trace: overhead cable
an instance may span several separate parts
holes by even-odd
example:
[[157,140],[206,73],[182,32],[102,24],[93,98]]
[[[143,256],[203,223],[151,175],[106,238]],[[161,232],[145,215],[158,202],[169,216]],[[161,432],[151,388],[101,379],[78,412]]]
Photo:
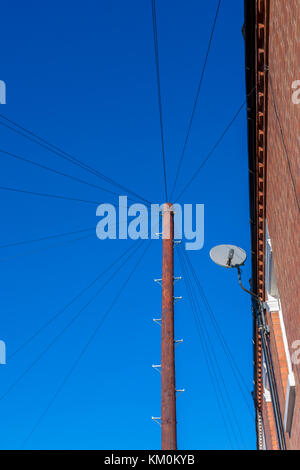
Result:
[[143,251],[141,255],[123,284],[117,293],[108,309],[97,325],[95,329],[82,349],[79,354],[68,373],[66,374],[61,383],[55,392],[53,396],[29,433],[23,443],[23,448],[25,446],[44,418],[48,411],[55,401],[57,397],[62,390],[66,383],[73,373],[84,355],[105,321],[111,312],[136,270],[149,248],[151,243],[151,239]]

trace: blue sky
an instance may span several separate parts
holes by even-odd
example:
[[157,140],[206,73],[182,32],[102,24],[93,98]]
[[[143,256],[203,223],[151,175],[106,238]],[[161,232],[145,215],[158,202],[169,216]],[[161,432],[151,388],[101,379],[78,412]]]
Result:
[[[7,84],[7,104],[0,107],[0,113],[33,131],[155,203],[164,202],[151,11],[151,2],[138,0],[26,2],[12,0],[2,5],[1,45],[2,49],[0,77]],[[160,362],[160,330],[151,320],[159,315],[162,291],[152,280],[161,275],[161,241],[154,240],[139,267],[93,342],[26,445],[30,449],[155,449],[160,447],[160,429],[150,418],[160,415],[160,376],[150,366]],[[248,400],[251,407],[252,373],[252,326],[250,300],[239,288],[235,274],[212,265],[208,252],[215,244],[232,243],[242,246],[250,254],[246,114],[244,109],[228,134],[179,202],[205,204],[205,242],[202,251],[191,253],[191,258],[219,324],[248,386]],[[136,242],[130,241],[100,241],[94,235],[71,243],[55,240],[30,245],[0,248],[0,313],[0,338],[6,342],[8,356],[125,250]],[[158,0],[157,11],[163,114],[165,129],[167,177],[170,187],[173,181],[204,59],[217,1],[191,0]],[[191,135],[177,187],[179,192],[211,148],[245,98],[243,24],[243,2],[227,0],[222,3]],[[50,401],[136,261],[137,254],[44,356],[0,402],[0,448],[19,449]],[[226,449],[230,448],[199,342],[185,287],[183,281],[176,284],[176,295],[183,295],[183,300],[175,305],[176,336],[185,340],[176,350],[177,387],[187,389],[178,399],[178,448],[183,449]],[[96,205],[1,192],[1,245],[96,226]],[[115,202],[114,196],[14,160],[0,153],[0,185],[105,202]],[[97,290],[98,284],[76,302],[19,353],[0,368],[0,396],[4,394],[16,380]],[[114,188],[0,125],[1,148],[108,188]],[[254,424],[213,330],[210,345],[217,357],[230,393],[246,447],[255,449]],[[250,260],[243,271],[245,284],[250,277]],[[238,434],[235,446],[244,447]],[[180,275],[180,265],[176,263],[175,274]]]

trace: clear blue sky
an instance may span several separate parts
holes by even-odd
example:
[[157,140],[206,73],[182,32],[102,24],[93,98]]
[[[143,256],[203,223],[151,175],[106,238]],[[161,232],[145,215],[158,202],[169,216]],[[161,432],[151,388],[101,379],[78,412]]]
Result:
[[[0,38],[2,46],[0,77],[7,85],[7,104],[0,107],[0,112],[42,136],[156,203],[164,202],[151,11],[151,2],[137,0],[24,2],[12,0],[2,5]],[[149,251],[85,355],[25,447],[43,449],[155,449],[160,447],[160,429],[150,418],[160,415],[160,376],[150,365],[160,363],[160,329],[151,319],[160,315],[161,290],[151,279],[161,275],[161,241],[153,241]],[[242,245],[250,254],[246,115],[244,110],[220,146],[179,203],[205,203],[205,242],[203,250],[190,254],[208,299],[248,386],[248,400],[251,407],[252,373],[252,324],[249,298],[239,288],[235,275],[212,264],[208,255],[211,247],[222,242]],[[101,241],[93,237],[64,245],[58,240],[0,250],[0,313],[0,338],[6,341],[8,356],[128,247],[133,241]],[[173,181],[204,58],[217,1],[191,0],[158,0],[157,5],[163,110],[164,116],[168,183]],[[208,152],[245,98],[243,24],[243,1],[225,0],[222,4],[184,165],[178,184],[180,190]],[[0,448],[18,449],[49,402],[134,263],[133,259],[48,352],[0,402]],[[199,342],[183,281],[176,285],[176,294],[185,297],[176,306],[176,336],[185,340],[176,351],[177,386],[187,390],[178,400],[178,445],[180,449],[226,449],[230,448]],[[95,205],[1,192],[1,244],[96,226]],[[113,196],[0,155],[0,185],[113,203]],[[0,395],[4,393],[96,291],[95,286],[5,365],[0,366]],[[101,185],[100,180],[8,130],[0,126],[0,147]],[[210,347],[214,349],[224,375],[247,449],[255,448],[254,420],[250,416],[212,327]],[[243,275],[246,285],[250,275],[249,259]],[[40,250],[13,258],[25,250]],[[180,266],[176,264],[176,275],[181,275]]]

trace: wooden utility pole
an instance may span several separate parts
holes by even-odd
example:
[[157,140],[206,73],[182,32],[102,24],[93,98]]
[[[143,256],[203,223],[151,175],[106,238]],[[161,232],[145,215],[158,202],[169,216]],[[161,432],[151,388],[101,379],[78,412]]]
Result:
[[163,249],[162,272],[162,311],[161,324],[162,328],[161,361],[161,426],[162,450],[177,450],[176,413],[175,367],[174,338],[174,220],[172,208],[172,204],[165,202],[163,212]]

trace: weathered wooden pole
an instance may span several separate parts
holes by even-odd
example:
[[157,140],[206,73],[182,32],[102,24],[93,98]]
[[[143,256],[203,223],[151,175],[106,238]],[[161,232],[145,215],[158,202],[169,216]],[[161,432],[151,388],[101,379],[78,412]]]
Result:
[[161,428],[162,450],[177,450],[176,413],[175,367],[174,338],[174,220],[172,208],[172,204],[165,202],[163,212],[163,249],[162,272],[162,314],[161,323],[162,327],[161,364]]

